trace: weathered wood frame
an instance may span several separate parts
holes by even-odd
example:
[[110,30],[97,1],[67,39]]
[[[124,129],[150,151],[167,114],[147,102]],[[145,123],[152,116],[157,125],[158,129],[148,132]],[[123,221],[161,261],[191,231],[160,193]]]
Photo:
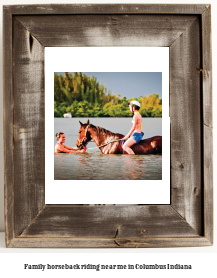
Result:
[[[213,204],[212,95],[211,34],[211,5],[151,5],[147,4],[89,5],[34,5],[4,6],[4,112],[5,202],[6,247],[147,247],[204,246],[213,245]],[[45,155],[41,147],[45,141],[44,112],[44,50],[46,46],[151,46],[170,47],[170,107],[171,129],[171,205],[88,206],[76,205],[44,205],[44,195]]]

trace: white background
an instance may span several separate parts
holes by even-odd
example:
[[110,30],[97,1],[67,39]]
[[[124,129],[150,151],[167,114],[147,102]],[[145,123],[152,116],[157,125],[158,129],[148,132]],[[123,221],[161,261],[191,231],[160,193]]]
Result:
[[[76,47],[46,47],[45,50],[45,139],[45,203],[48,204],[170,204],[170,152],[170,129],[169,106],[169,47],[151,47]],[[130,180],[107,181],[103,181],[103,191],[102,189],[102,180],[89,180],[88,183],[84,180],[54,180],[54,147],[52,143],[54,134],[53,102],[54,94],[54,72],[91,72],[162,72],[162,97],[163,101],[162,134],[163,141],[162,162],[162,180],[137,180],[133,182]],[[159,61],[154,64],[153,61]],[[125,194],[122,193],[124,189]]]
[[[185,248],[143,249],[65,249],[6,249],[4,242],[4,234],[0,232],[0,274],[3,274],[3,277],[9,277],[13,275],[17,277],[39,277],[43,275],[46,277],[59,277],[62,272],[42,273],[36,271],[32,272],[23,272],[23,264],[30,262],[35,264],[42,263],[56,263],[57,258],[61,264],[63,260],[65,263],[69,262],[88,263],[89,257],[95,263],[101,263],[102,260],[108,263],[121,263],[122,259],[128,262],[135,259],[139,262],[158,263],[163,264],[165,260],[171,264],[175,261],[179,263],[186,262],[193,265],[192,271],[183,271],[178,273],[177,271],[155,272],[147,274],[147,272],[141,272],[136,275],[143,277],[175,277],[196,277],[198,278],[207,276],[211,278],[217,276],[216,264],[217,250],[217,244],[215,243],[213,247]],[[212,36],[213,78],[213,102],[216,107],[217,101],[216,87],[217,81],[216,77],[217,47],[217,41],[216,37],[217,31],[217,5],[215,0],[177,1],[164,1],[160,0],[154,1],[153,0],[143,1],[137,0],[136,3],[183,4],[212,4]],[[1,137],[0,144],[0,163],[1,167],[0,195],[0,230],[4,232],[4,177],[3,156],[3,113],[1,113],[0,130]],[[42,4],[49,3],[52,1],[31,1],[23,0],[15,1],[9,0],[1,1],[1,5],[24,4]],[[64,0],[64,3],[132,3],[132,1],[112,1],[106,0],[106,2],[90,0],[80,1]],[[215,201],[217,200],[215,187],[217,183],[216,180],[216,148],[214,144],[214,193]],[[216,140],[217,133],[216,129],[217,109],[213,109],[214,143]],[[0,90],[0,111],[3,111],[3,90],[1,85]],[[217,218],[216,204],[215,206],[215,218],[214,229],[216,242]],[[3,81],[2,76],[3,67],[1,62],[0,69],[0,85]],[[103,273],[88,272],[88,275],[103,275]],[[64,275],[64,277],[73,277],[73,273],[69,272],[68,276]],[[114,277],[121,274],[118,272],[113,272]],[[2,42],[0,45],[1,58],[2,60]],[[60,1],[53,1],[51,3],[60,3]],[[133,274],[129,271],[125,275]],[[48,253],[60,253],[58,254],[46,254]],[[0,14],[1,21],[2,23],[2,14]],[[54,261],[53,256],[57,257]],[[2,35],[2,27],[0,31]],[[109,271],[109,276],[112,274]],[[133,275],[137,274],[134,271]]]

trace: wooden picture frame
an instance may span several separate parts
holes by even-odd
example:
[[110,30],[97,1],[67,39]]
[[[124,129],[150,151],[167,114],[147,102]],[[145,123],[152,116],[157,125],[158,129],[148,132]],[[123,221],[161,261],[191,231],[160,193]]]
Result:
[[[158,247],[207,246],[213,244],[213,200],[212,97],[211,30],[211,5],[205,5],[95,4],[91,5],[33,5],[3,6],[4,20],[3,24],[4,40],[4,138],[5,164],[5,203],[6,247],[59,247],[63,248],[78,247]],[[48,46],[99,46],[141,46],[170,47],[170,108],[171,130],[171,205],[125,205],[121,206],[109,205],[45,205],[44,199],[45,183],[45,153],[43,147],[45,142],[44,75],[44,49]]]

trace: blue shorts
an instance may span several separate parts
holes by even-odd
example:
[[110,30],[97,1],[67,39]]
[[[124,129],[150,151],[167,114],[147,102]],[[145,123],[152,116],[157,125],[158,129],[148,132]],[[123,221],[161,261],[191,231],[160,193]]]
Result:
[[143,132],[139,133],[134,132],[131,137],[131,138],[135,140],[137,144],[140,140],[141,140],[144,134]]

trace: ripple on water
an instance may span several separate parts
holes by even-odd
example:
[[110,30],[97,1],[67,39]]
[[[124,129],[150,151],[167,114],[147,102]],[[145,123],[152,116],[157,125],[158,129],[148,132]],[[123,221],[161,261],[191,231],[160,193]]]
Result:
[[125,155],[103,155],[99,153],[88,153],[68,154],[55,154],[54,159],[54,179],[61,180],[133,180],[162,180],[162,155],[137,155],[133,156]]

